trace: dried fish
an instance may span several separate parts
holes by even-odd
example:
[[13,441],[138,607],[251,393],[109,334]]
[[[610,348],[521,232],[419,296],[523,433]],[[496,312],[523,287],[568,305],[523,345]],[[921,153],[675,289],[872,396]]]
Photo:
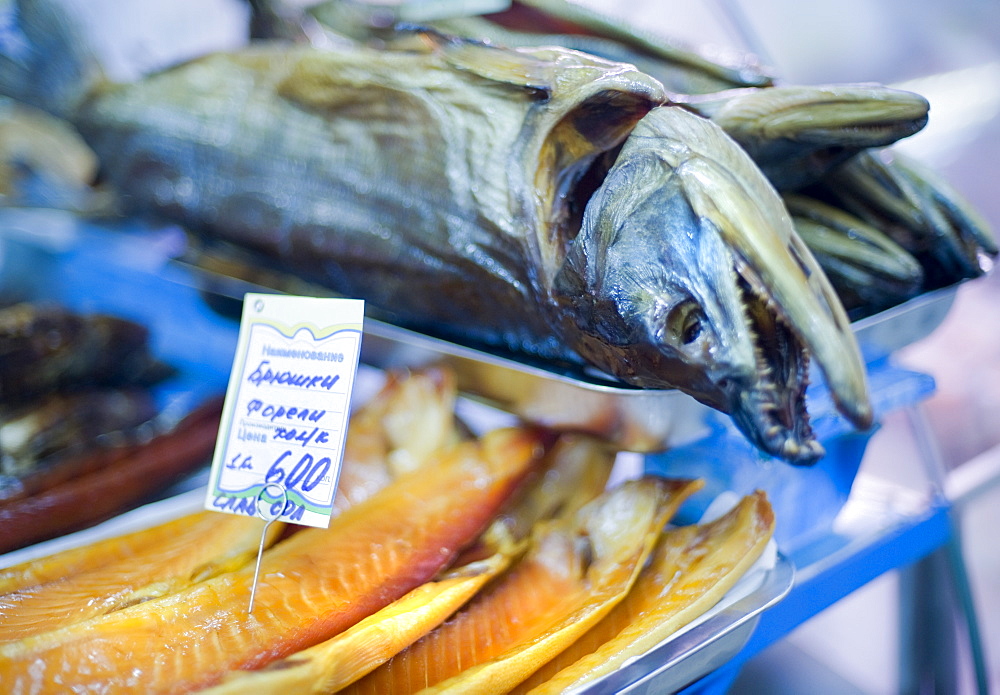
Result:
[[554,659],[543,666],[513,692],[549,693],[566,692],[582,687],[617,669],[629,660],[645,653],[714,606],[736,583],[762,554],[773,532],[774,516],[765,494],[757,491],[740,501],[732,510],[715,521],[669,529],[661,535],[652,558],[625,599],[597,625]]
[[[46,98],[43,84],[30,84],[34,98],[69,116],[97,153],[108,179],[138,212],[165,215],[213,237],[251,248],[342,294],[362,297],[375,315],[467,344],[483,344],[551,364],[596,369],[642,388],[677,388],[727,413],[762,450],[798,463],[812,463],[823,453],[808,424],[804,392],[807,353],[824,374],[839,409],[859,428],[873,419],[862,361],[842,307],[763,175],[742,149],[711,122],[666,103],[660,83],[631,66],[560,48],[510,50],[421,32],[389,51],[357,47],[341,50],[263,45],[195,60],[127,85],[55,81]],[[20,14],[25,35],[43,42],[53,35],[30,21],[50,18],[38,0]],[[643,184],[632,175],[645,147],[649,151]],[[75,75],[90,74],[86,54],[75,62]],[[604,156],[629,142],[610,170]]]
[[20,303],[0,310],[0,402],[8,407],[59,389],[104,386],[142,385],[152,383],[169,373],[168,369],[154,358],[150,350],[148,330],[139,324],[123,318],[100,314],[81,314],[50,304]]
[[449,570],[332,639],[273,663],[261,670],[235,672],[227,675],[223,683],[209,691],[213,695],[232,693],[328,693],[346,687],[379,666],[442,623],[524,552],[527,538],[535,524],[572,516],[584,505],[602,493],[613,463],[612,452],[597,440],[569,435],[558,440],[524,492],[519,494],[513,506],[498,516],[476,544],[461,556]]

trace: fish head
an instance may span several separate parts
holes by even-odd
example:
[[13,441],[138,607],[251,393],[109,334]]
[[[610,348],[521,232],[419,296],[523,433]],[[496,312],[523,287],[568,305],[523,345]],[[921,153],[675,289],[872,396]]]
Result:
[[597,192],[589,199],[581,228],[554,283],[554,300],[567,308],[561,313],[563,333],[585,360],[637,387],[679,389],[708,405],[731,415],[736,425],[762,450],[795,463],[814,463],[824,451],[813,435],[805,405],[810,359],[817,362],[841,411],[860,428],[870,426],[871,416],[864,366],[844,311],[817,264],[795,233],[781,199],[744,152],[713,123],[677,108],[663,107],[652,110],[631,134]]

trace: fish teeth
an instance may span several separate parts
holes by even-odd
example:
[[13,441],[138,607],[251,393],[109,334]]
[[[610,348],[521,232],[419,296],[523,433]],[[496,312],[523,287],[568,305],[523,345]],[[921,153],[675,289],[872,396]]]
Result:
[[782,447],[783,455],[789,459],[794,459],[799,456],[802,448],[798,443],[790,439],[784,441],[784,443]]

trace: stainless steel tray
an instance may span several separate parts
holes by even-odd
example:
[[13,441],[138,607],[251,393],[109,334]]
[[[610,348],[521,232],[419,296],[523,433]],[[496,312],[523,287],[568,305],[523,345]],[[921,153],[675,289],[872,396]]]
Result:
[[960,284],[924,293],[904,303],[869,317],[857,321],[851,324],[865,359],[869,362],[886,357],[898,350],[929,336],[944,320],[953,305]]
[[432,363],[448,365],[457,375],[459,388],[463,393],[531,422],[563,430],[584,431],[602,436],[624,451],[650,452],[691,442],[707,434],[705,419],[710,409],[678,390],[643,390],[614,385],[598,378],[591,380],[570,376],[438,339],[366,318],[361,354],[361,361],[383,369],[412,367]]
[[[764,557],[705,615],[649,651],[605,677],[578,691],[581,695],[597,695],[608,693],[666,693],[678,690],[724,665],[742,649],[750,638],[763,612],[783,598],[791,590],[794,580],[793,563],[778,552],[769,556],[766,551]],[[31,561],[58,552],[162,523],[203,508],[205,475],[179,494],[144,506],[91,528],[0,556],[0,568]]]
[[739,584],[725,598],[700,621],[669,638],[641,656],[627,663],[612,673],[584,688],[574,691],[574,695],[601,695],[615,693],[650,694],[661,695],[678,691],[726,664],[747,644],[763,612],[785,597],[794,585],[794,563],[778,553],[774,565],[763,572],[758,585],[748,593],[737,599]]

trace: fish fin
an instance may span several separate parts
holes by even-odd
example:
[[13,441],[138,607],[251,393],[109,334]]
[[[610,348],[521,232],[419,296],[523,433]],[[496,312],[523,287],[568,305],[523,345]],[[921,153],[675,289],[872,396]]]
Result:
[[492,81],[530,90],[536,90],[548,96],[552,91],[554,79],[551,68],[552,63],[544,55],[540,56],[534,51],[515,49],[502,49],[487,43],[469,39],[449,37],[439,34],[428,34],[428,38],[435,37],[436,45],[444,59],[454,68],[472,73]]

